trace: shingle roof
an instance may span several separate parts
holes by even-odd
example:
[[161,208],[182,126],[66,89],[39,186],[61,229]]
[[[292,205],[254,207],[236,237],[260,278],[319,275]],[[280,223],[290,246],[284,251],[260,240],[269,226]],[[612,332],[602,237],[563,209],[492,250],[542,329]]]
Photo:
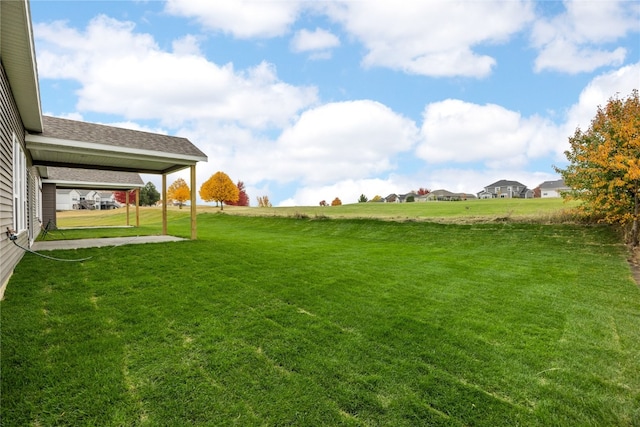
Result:
[[151,151],[157,151],[175,154],[198,156],[206,157],[206,155],[187,139],[180,137],[159,134],[115,127],[66,119],[48,116],[43,116],[44,129],[41,135],[47,137],[59,139],[110,145],[120,147],[132,148]]
[[43,182],[51,183],[55,183],[58,188],[76,188],[81,184],[86,188],[98,189],[113,188],[131,188],[144,186],[144,182],[138,173],[83,169],[48,167],[46,177]]
[[509,186],[517,186],[526,187],[525,185],[517,181],[503,180],[501,180],[496,182],[485,187],[485,188]]
[[546,181],[541,184],[540,184],[539,188],[542,189],[551,189],[564,188],[568,188],[565,184],[563,179],[559,179],[559,180],[550,181]]

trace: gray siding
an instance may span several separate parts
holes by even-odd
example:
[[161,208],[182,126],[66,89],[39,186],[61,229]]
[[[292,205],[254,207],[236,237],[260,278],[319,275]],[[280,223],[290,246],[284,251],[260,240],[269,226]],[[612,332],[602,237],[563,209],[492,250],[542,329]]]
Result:
[[[0,63],[0,190],[0,299],[4,293],[4,290],[14,268],[23,256],[23,251],[13,244],[6,235],[7,228],[12,228],[13,224],[13,166],[12,162],[13,144],[12,137],[14,133],[24,148],[24,129],[3,67]],[[26,247],[28,243],[28,233],[22,233],[17,243]]]
[[45,227],[50,220],[55,224],[56,222],[56,184],[43,184],[42,189],[42,223]]

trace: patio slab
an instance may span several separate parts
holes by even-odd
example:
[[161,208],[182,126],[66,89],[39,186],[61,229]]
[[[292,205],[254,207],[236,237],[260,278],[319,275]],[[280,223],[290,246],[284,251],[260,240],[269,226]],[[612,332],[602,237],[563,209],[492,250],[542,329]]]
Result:
[[99,247],[106,247],[133,244],[156,243],[182,241],[187,239],[166,235],[159,236],[141,236],[127,237],[105,238],[97,238],[70,240],[40,241],[36,242],[32,245],[31,250],[36,251],[60,250]]

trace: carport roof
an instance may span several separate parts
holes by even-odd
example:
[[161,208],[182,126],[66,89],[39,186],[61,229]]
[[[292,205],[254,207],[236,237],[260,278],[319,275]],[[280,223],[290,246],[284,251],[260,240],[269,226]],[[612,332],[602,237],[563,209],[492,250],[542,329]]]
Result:
[[130,172],[122,172],[98,170],[48,167],[42,173],[42,181],[46,184],[55,184],[57,189],[89,189],[96,190],[100,189],[105,190],[127,190],[135,188],[140,188],[144,186],[143,181],[139,174]]
[[43,131],[39,133],[29,133],[26,137],[26,145],[35,166],[47,166],[71,168],[85,168],[127,172],[166,174],[194,165],[199,161],[207,161],[207,156],[186,138],[172,136],[115,127],[48,116],[43,116]]

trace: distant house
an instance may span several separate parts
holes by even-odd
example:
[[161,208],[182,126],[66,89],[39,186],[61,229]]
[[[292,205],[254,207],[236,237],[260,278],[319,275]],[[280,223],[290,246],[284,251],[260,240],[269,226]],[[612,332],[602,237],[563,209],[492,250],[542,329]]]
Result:
[[99,193],[99,209],[102,210],[115,209],[120,207],[120,204],[116,201],[115,196],[113,192],[107,192],[103,191]]
[[81,189],[56,189],[56,211],[79,210],[87,209],[92,210],[98,210],[113,209],[119,207],[112,192],[100,191]]
[[546,181],[539,185],[538,188],[540,191],[540,198],[557,198],[562,196],[562,192],[570,191],[572,189],[565,184],[563,178],[558,180],[550,181]]
[[95,210],[112,209],[120,206],[115,200],[114,191],[127,191],[138,188],[142,188],[144,184],[142,179],[138,173],[114,171],[106,171],[75,168],[48,167],[46,176],[41,179],[44,185],[55,185],[56,211],[75,210]]
[[484,187],[483,191],[477,193],[477,197],[481,199],[498,198],[533,198],[533,190],[528,189],[525,185],[517,181],[501,180]]
[[398,195],[394,193],[393,193],[391,194],[390,194],[383,199],[385,203],[399,203],[400,201],[400,199]]
[[417,193],[412,191],[411,192],[404,194],[399,195],[398,198],[400,203],[404,203],[408,201],[415,201],[416,196],[417,198]]
[[416,201],[454,201],[471,199],[475,199],[477,197],[473,194],[469,193],[454,193],[444,189],[438,189],[440,190],[435,190],[425,195],[419,196],[416,199]]

